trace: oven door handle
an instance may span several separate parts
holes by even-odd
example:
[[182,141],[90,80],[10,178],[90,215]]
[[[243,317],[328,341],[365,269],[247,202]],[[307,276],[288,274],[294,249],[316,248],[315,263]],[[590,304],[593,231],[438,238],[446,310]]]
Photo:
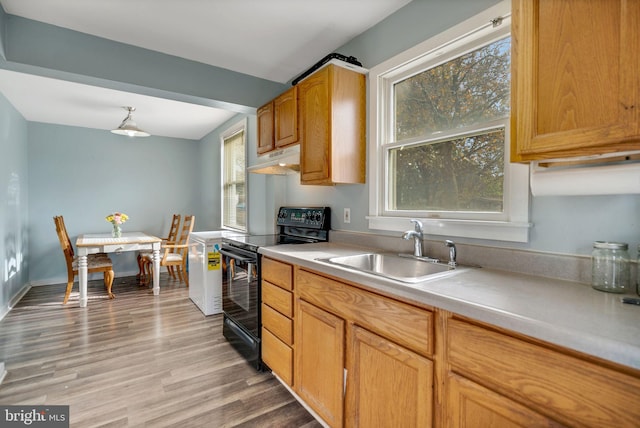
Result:
[[240,262],[251,263],[255,264],[257,260],[257,257],[245,256],[228,250],[222,249],[218,251],[225,256],[240,261]]

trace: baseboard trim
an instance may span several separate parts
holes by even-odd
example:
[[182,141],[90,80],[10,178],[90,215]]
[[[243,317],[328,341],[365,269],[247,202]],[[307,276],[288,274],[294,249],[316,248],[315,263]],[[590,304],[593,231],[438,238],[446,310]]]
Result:
[[18,293],[16,293],[6,306],[0,308],[0,322],[10,311],[26,294],[31,288],[31,284],[27,283],[22,287]]
[[330,428],[330,426],[303,400],[298,396],[296,392],[292,391],[294,390],[276,374],[272,372],[272,374],[291,394],[324,428]]

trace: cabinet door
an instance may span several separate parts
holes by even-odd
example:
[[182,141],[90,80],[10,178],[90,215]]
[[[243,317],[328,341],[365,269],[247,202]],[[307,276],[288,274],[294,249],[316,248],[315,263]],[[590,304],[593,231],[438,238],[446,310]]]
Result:
[[357,326],[349,328],[347,351],[347,369],[346,410],[345,422],[347,427],[432,427],[433,379],[433,364],[430,360]]
[[274,149],[274,123],[273,102],[269,102],[269,103],[261,107],[257,111],[258,142],[257,145],[257,153],[262,154]]
[[448,384],[447,413],[446,428],[509,428],[560,427],[563,426],[507,398],[457,375],[450,374],[447,380]]
[[640,149],[640,141],[638,125],[640,115],[640,83],[637,78],[640,73],[640,2],[633,0],[596,0],[588,1],[566,0],[513,0],[512,57],[512,118],[514,125],[511,130],[512,161],[533,160],[587,155]]
[[572,355],[477,325],[466,321],[453,318],[447,321],[447,364],[451,370],[477,382],[539,413],[570,426],[601,428],[608,427],[612,428],[637,426],[640,419],[640,407],[628,403],[640,403],[640,378],[608,368],[600,364],[578,358]]
[[297,309],[295,325],[295,390],[302,399],[325,421],[332,427],[342,427],[344,385],[344,348],[345,324],[343,320],[302,300],[297,300]]
[[293,144],[298,142],[298,114],[297,91],[297,87],[294,86],[279,96],[274,101],[274,120],[275,142],[275,147],[282,147]]
[[298,85],[300,108],[301,132],[301,181],[321,183],[330,181],[331,174],[330,167],[330,121],[329,66],[321,69],[304,80]]

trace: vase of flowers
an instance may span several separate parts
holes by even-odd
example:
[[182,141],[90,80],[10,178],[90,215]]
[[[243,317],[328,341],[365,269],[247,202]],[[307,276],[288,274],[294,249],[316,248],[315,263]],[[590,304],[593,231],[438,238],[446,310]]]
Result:
[[121,229],[121,225],[127,221],[128,217],[125,213],[115,212],[105,217],[106,221],[110,222],[113,226],[112,233],[112,237],[117,238],[121,237],[122,230]]

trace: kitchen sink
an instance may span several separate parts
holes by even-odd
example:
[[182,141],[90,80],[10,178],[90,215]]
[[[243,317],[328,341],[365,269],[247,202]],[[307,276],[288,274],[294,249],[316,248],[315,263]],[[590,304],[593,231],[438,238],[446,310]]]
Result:
[[438,263],[437,261],[414,258],[402,257],[397,255],[378,253],[366,253],[354,255],[325,258],[316,259],[319,261],[358,271],[376,275],[403,282],[412,283],[448,276],[459,271],[464,268],[456,267],[452,267],[444,263]]

